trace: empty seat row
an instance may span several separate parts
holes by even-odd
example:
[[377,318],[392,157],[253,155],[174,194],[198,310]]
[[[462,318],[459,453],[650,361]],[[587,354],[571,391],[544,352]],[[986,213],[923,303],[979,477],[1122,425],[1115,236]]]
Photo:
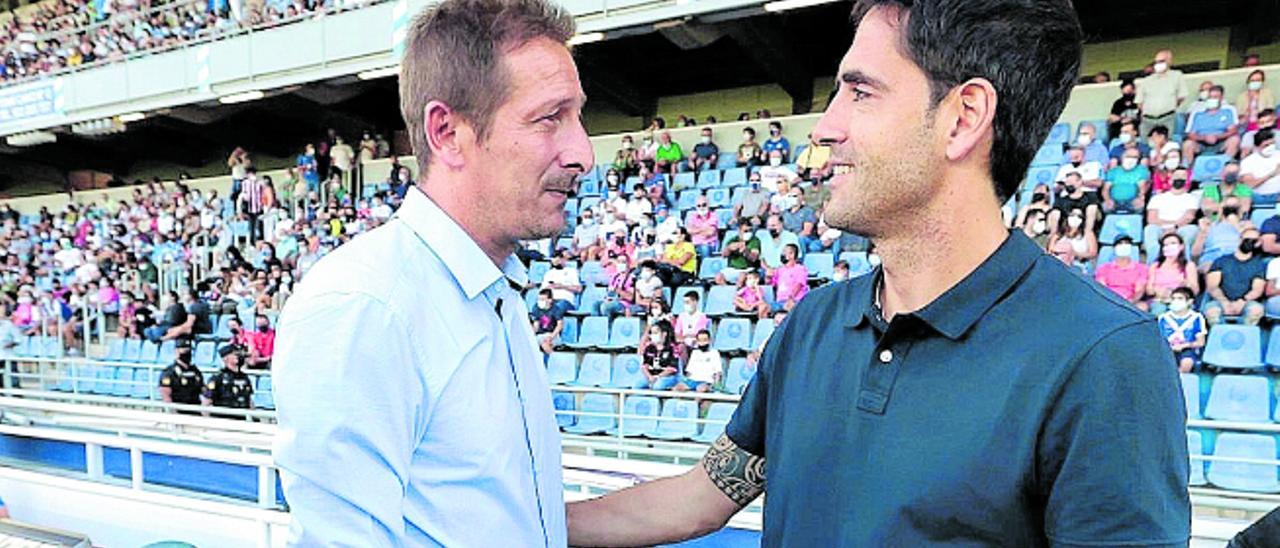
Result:
[[[46,388],[51,390],[86,394],[103,395],[158,400],[160,396],[158,390],[160,377],[163,371],[161,367],[139,367],[116,365],[95,365],[79,364],[74,366],[66,366],[61,369],[62,376]],[[275,409],[271,375],[254,376],[255,390],[253,397],[255,408]],[[215,371],[209,367],[201,367],[206,379]]]
[[1280,412],[1277,408],[1277,397],[1275,393],[1275,383],[1270,377],[1255,375],[1230,375],[1226,374],[1210,375],[1182,374],[1181,379],[1184,398],[1189,418],[1253,423],[1280,422]]
[[[547,362],[547,371],[549,382],[556,385],[629,389],[645,378],[641,370],[642,364],[640,357],[632,353],[613,356],[601,353],[590,353],[583,355],[580,364],[577,354],[568,352],[557,352],[549,356]],[[740,394],[755,374],[757,368],[744,358],[733,358],[722,364],[723,380],[719,388],[723,393]]]
[[1256,326],[1229,324],[1219,324],[1210,329],[1203,357],[1204,363],[1221,368],[1236,369],[1259,369],[1266,365],[1280,367],[1280,339],[1280,329],[1273,329],[1270,335],[1265,354],[1263,352],[1263,340],[1261,328]]
[[[720,436],[736,408],[736,404],[724,402],[711,402],[705,417],[701,416],[698,403],[691,399],[671,398],[661,401],[657,397],[635,395],[624,397],[622,417],[619,421],[616,396],[604,394],[584,394],[579,403],[572,393],[553,392],[553,401],[557,412],[557,421],[564,432],[579,435],[605,434],[673,441],[690,440],[709,444]],[[694,419],[701,419],[706,422],[699,422]]]
[[[602,316],[592,316],[583,319],[580,325],[576,318],[565,318],[560,340],[560,347],[576,350],[623,351],[638,349],[643,335],[642,320],[637,317],[619,317],[612,320]],[[774,330],[773,320],[753,321],[747,318],[722,318],[711,328],[713,348],[721,352],[732,353],[747,352],[759,348]]]
[[[1258,462],[1248,462],[1242,460],[1263,461],[1280,461],[1280,437],[1270,434],[1187,430],[1188,451],[1192,455],[1189,485],[1193,486],[1212,485],[1229,490],[1262,493],[1280,493],[1280,466]],[[1227,459],[1240,459],[1243,461],[1197,459],[1197,454]]]

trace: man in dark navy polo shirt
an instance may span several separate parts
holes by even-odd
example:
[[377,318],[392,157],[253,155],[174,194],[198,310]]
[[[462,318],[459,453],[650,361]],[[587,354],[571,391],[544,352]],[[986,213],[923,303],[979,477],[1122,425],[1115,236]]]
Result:
[[817,143],[831,147],[828,225],[871,238],[883,263],[872,274],[812,291],[773,334],[734,418],[700,464],[682,476],[660,480],[568,507],[570,544],[615,546],[656,544],[706,534],[765,491],[764,546],[916,547],[921,546],[1187,546],[1190,526],[1185,411],[1173,358],[1153,320],[1107,290],[1053,260],[1023,234],[1003,228],[999,205],[1016,191],[1035,152],[1062,110],[1079,69],[1081,30],[1068,0],[858,0],[853,10],[858,32],[839,69],[839,89],[812,134]]

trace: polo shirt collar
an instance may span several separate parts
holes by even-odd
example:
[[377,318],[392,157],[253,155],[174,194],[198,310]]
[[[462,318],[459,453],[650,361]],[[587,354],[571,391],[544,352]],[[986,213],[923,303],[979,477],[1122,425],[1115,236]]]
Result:
[[[1044,252],[1020,231],[1014,230],[1005,240],[979,267],[928,305],[912,314],[934,330],[953,340],[959,339],[1020,281]],[[874,321],[870,316],[881,313],[875,305],[876,292],[883,274],[882,267],[876,267],[863,293],[854,299],[855,305],[850,307],[846,324],[853,328]]]
[[408,191],[401,206],[394,217],[404,222],[433,253],[439,258],[468,300],[473,299],[505,278],[512,287],[525,287],[528,279],[527,270],[514,254],[508,256],[502,268],[498,268],[468,234],[436,204],[417,187],[413,186]]

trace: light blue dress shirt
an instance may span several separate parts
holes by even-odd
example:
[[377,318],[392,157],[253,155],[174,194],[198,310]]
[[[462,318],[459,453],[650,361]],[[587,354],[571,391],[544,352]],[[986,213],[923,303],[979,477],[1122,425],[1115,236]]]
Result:
[[391,222],[330,253],[309,272],[281,315],[273,361],[279,428],[274,453],[292,515],[289,544],[311,546],[566,546],[560,438],[543,363],[521,296],[507,284],[525,285],[527,272],[513,255],[499,270],[466,233],[423,193],[413,188]]

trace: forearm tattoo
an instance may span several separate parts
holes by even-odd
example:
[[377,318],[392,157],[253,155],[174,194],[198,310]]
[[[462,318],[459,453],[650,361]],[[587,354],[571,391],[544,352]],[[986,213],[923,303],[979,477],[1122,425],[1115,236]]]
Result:
[[704,456],[701,463],[714,485],[739,506],[746,506],[765,491],[765,459],[750,453],[740,448],[725,435],[721,435]]

